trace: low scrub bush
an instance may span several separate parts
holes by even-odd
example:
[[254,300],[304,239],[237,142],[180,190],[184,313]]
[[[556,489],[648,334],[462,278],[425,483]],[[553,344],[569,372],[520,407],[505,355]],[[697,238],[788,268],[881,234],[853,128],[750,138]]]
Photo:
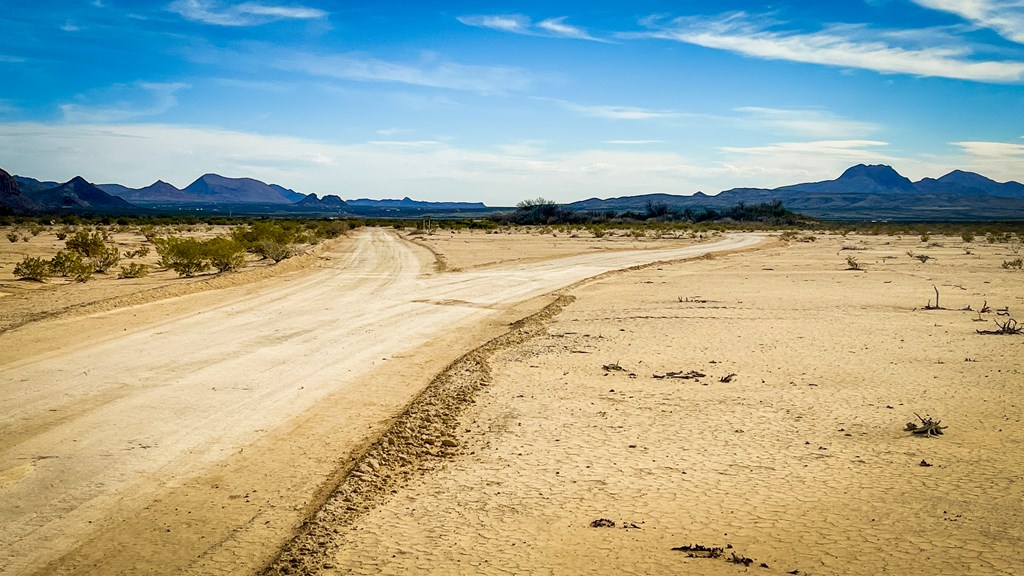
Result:
[[153,239],[160,258],[160,265],[176,272],[181,276],[190,277],[203,272],[212,267],[221,272],[239,269],[244,265],[244,246],[233,238],[217,237],[202,241],[192,238],[172,237]]
[[58,251],[49,262],[50,270],[52,274],[63,277],[72,277],[79,281],[86,281],[91,277],[94,270],[92,263],[84,260],[81,255],[76,252],[70,251]]
[[119,250],[114,246],[104,246],[104,249],[91,258],[95,271],[101,273],[107,273],[110,269],[119,264],[121,258]]
[[245,252],[245,248],[238,242],[230,238],[220,236],[204,241],[203,246],[211,266],[221,272],[232,271],[241,268],[245,262],[244,256]]
[[98,230],[87,230],[83,229],[77,231],[66,239],[65,244],[67,249],[78,253],[85,257],[93,258],[102,255],[108,251],[107,242],[108,236],[105,232]]
[[18,278],[32,280],[42,282],[51,275],[49,262],[40,258],[31,257],[27,257],[14,266],[14,273]]
[[150,250],[149,246],[144,245],[139,248],[135,250],[126,251],[122,254],[125,258],[130,260],[139,257],[144,257],[149,254]]
[[292,256],[293,251],[291,246],[274,240],[265,239],[257,242],[250,250],[264,259],[270,259],[279,262]]
[[1021,270],[1024,266],[1024,259],[1018,258],[1014,260],[1004,261],[1001,266],[1004,269],[1010,270],[1011,269]]
[[155,238],[154,243],[160,258],[160,265],[176,272],[179,276],[190,277],[207,270],[210,265],[202,242],[193,238],[182,238],[171,236],[166,238]]
[[141,278],[146,276],[148,272],[148,267],[142,264],[133,262],[126,266],[122,266],[118,275],[118,279],[137,278]]

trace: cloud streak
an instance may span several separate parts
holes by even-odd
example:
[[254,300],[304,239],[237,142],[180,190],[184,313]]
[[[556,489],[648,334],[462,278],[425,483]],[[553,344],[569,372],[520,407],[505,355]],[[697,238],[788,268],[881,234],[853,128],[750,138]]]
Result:
[[862,136],[880,131],[882,127],[873,123],[842,118],[826,110],[818,109],[783,109],[760,107],[742,107],[735,110],[742,115],[737,121],[743,126],[767,129],[773,131],[807,138],[828,139]]
[[470,15],[457,17],[458,21],[468,26],[490,29],[514,34],[577,39],[602,42],[607,41],[593,36],[584,29],[567,23],[568,16],[550,18],[534,23],[530,17],[520,14],[504,14],[502,15]]
[[552,102],[567,110],[581,115],[612,120],[651,120],[677,118],[689,115],[681,112],[670,110],[657,110],[643,107],[620,105],[592,105],[576,103],[559,99],[538,97],[534,99]]
[[212,0],[175,0],[168,6],[169,10],[178,14],[186,19],[212,25],[234,27],[261,25],[280,20],[311,20],[327,18],[327,12],[318,9],[299,6],[277,5],[255,2],[246,2],[223,5],[223,3]]
[[469,91],[485,94],[501,94],[526,90],[532,85],[533,77],[527,70],[513,67],[469,65],[441,59],[429,55],[414,63],[394,62],[357,54],[335,54],[293,53],[288,55],[275,57],[271,60],[271,66],[278,69],[300,72],[315,76],[367,82],[385,82],[427,87]]
[[[66,122],[77,123],[96,123],[119,122],[144,117],[159,115],[169,110],[177,105],[176,92],[191,87],[183,83],[157,83],[137,82],[132,84],[116,85],[97,94],[78,96],[79,102],[61,104],[59,107]],[[92,100],[100,100],[104,103],[91,103]]]
[[963,44],[925,47],[899,46],[899,34],[874,31],[863,25],[835,25],[816,32],[798,32],[775,29],[775,24],[740,11],[712,17],[681,17],[665,22],[650,17],[641,22],[651,30],[628,36],[664,39],[732,52],[756,58],[871,70],[885,74],[906,74],[924,77],[939,77],[995,83],[1016,83],[1024,80],[1024,62],[1014,61],[974,60],[970,48]]
[[1005,38],[1014,42],[1024,44],[1024,3],[1017,1],[979,0],[911,0],[922,7],[954,14],[978,26],[991,29]]

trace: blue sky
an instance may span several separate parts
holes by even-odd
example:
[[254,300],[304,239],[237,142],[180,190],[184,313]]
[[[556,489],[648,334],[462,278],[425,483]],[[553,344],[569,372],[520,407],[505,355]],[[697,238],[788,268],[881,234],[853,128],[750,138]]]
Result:
[[182,187],[206,172],[258,178],[302,191],[353,197],[481,200],[496,206],[539,195],[559,201],[658,192],[685,194],[744,186],[773,186],[833,178],[855,163],[887,163],[914,180],[961,168],[998,179],[1024,181],[1024,3],[1020,0],[880,0],[748,2],[330,2],[322,0],[164,0],[153,2],[114,0],[13,1],[0,14],[0,167],[13,173],[62,182],[78,174],[92,181],[142,187],[160,178]]

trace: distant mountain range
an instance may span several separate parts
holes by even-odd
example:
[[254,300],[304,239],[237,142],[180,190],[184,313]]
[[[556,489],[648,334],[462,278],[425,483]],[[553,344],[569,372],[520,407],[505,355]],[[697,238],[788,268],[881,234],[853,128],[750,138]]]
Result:
[[[886,165],[857,165],[848,169],[836,179],[774,188],[735,188],[711,196],[699,192],[693,195],[655,194],[584,200],[565,205],[567,209],[597,211],[645,211],[649,205],[663,205],[672,209],[727,208],[741,202],[749,204],[780,200],[791,211],[814,217],[834,219],[872,219],[969,220],[1024,219],[1024,185],[1017,182],[1000,183],[979,174],[956,170],[937,179],[926,178],[914,183]],[[80,176],[64,183],[41,181],[0,171],[0,213],[26,214],[62,211],[121,213],[191,209],[252,214],[390,216],[483,214],[494,210],[479,202],[423,202],[408,198],[373,200],[363,198],[346,201],[335,195],[304,195],[284,187],[249,178],[230,178],[208,173],[182,189],[160,180],[147,187],[135,189],[116,184],[92,185]]]
[[400,200],[391,199],[373,200],[364,198],[347,201],[348,205],[353,206],[361,206],[381,208],[410,209],[414,209],[473,210],[486,209],[485,203],[479,202],[439,202],[417,201],[406,197]]
[[599,211],[643,211],[651,204],[662,204],[675,209],[711,207],[715,208],[731,207],[741,202],[749,204],[781,200],[787,209],[813,217],[837,219],[908,219],[961,220],[1024,219],[1024,185],[1017,182],[1000,183],[978,174],[956,170],[938,179],[926,178],[914,183],[886,165],[861,165],[848,168],[837,180],[798,184],[771,189],[753,188],[735,188],[710,196],[699,192],[691,196],[655,194],[604,199],[594,198],[568,204],[569,209]]

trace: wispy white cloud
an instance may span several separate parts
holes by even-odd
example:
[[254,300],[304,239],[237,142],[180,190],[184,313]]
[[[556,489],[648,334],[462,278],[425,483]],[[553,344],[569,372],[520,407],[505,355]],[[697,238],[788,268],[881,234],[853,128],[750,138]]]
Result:
[[177,105],[175,93],[190,86],[183,83],[157,83],[138,82],[130,84],[119,84],[97,92],[78,96],[75,102],[60,105],[65,121],[75,123],[96,123],[117,122],[162,114]]
[[261,25],[280,20],[313,20],[326,18],[328,13],[320,9],[289,5],[279,5],[256,2],[245,2],[234,4],[221,2],[214,0],[175,0],[168,6],[169,10],[178,14],[187,19],[207,24],[223,26],[248,26]]
[[613,145],[638,146],[657,144],[665,143],[663,140],[605,140],[601,143]]
[[981,173],[998,181],[1014,180],[1024,183],[1024,171],[1019,167],[1024,166],[1024,144],[1011,142],[975,141],[952,142],[959,150],[963,157],[959,167]]
[[27,60],[23,57],[10,55],[0,54],[0,63],[7,63],[11,64],[22,63]]
[[458,21],[469,26],[478,27],[520,34],[531,34],[531,21],[528,17],[518,14],[509,14],[507,15],[470,15],[457,17]]
[[517,67],[469,65],[442,59],[427,53],[417,62],[409,63],[389,61],[358,54],[321,54],[296,52],[298,53],[272,55],[267,63],[274,68],[305,73],[315,76],[367,82],[388,82],[428,87],[470,91],[486,94],[501,94],[529,89],[533,81],[533,76],[529,71]]
[[537,97],[536,100],[553,102],[565,109],[581,115],[612,120],[647,120],[677,118],[689,115],[678,111],[670,110],[659,110],[635,106],[619,105],[597,105],[583,104],[552,98]]
[[59,27],[62,31],[69,32],[76,32],[81,30],[81,27],[75,25],[69,18]]
[[992,29],[1005,38],[1014,42],[1024,44],[1024,2],[1017,0],[911,0],[917,4],[923,7],[955,14],[978,26]]
[[665,22],[657,18],[648,18],[641,21],[651,30],[628,36],[665,39],[743,54],[751,57],[871,70],[886,74],[907,74],[925,77],[941,77],[995,83],[1015,83],[1024,80],[1024,62],[972,59],[973,51],[964,43],[927,46],[902,46],[892,33],[879,32],[862,25],[834,25],[815,32],[780,31],[776,22],[742,12],[735,12],[713,17],[681,17]]
[[504,14],[500,15],[470,15],[457,17],[458,21],[469,26],[485,28],[511,33],[524,35],[569,38],[605,42],[606,40],[595,37],[584,29],[567,23],[568,17],[564,16],[545,19],[535,24],[530,17],[520,14]]
[[742,115],[737,122],[747,127],[760,127],[770,131],[808,138],[832,139],[862,136],[878,132],[882,127],[873,123],[843,118],[827,110],[819,109],[783,109],[760,107],[741,107],[736,110]]

